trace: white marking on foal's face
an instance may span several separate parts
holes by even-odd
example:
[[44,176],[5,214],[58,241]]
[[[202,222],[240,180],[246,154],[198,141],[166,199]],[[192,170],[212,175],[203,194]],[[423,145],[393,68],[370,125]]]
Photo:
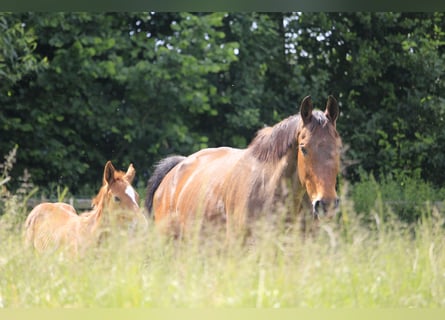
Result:
[[136,199],[136,195],[135,191],[132,186],[127,186],[125,190],[125,192],[136,205],[137,205]]

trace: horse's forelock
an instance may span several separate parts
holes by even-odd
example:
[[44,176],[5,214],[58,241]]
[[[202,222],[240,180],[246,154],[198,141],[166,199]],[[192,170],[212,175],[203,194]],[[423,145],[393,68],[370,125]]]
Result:
[[[313,118],[309,129],[311,132],[316,129],[314,128],[321,127],[319,126],[324,127],[329,126],[329,128],[328,132],[332,137],[337,138],[338,134],[336,130],[335,123],[332,123],[323,111],[318,110],[313,112]],[[331,126],[328,125],[331,124]]]
[[315,110],[312,114],[311,131],[316,127],[319,126],[326,126],[329,121],[329,120],[323,112],[319,110]]

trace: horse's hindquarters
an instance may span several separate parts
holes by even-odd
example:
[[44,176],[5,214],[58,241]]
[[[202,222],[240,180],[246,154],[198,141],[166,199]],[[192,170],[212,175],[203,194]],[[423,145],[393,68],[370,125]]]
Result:
[[40,252],[49,251],[54,251],[60,248],[60,246],[68,244],[72,246],[74,245],[72,239],[75,239],[76,233],[76,221],[72,218],[77,216],[73,207],[67,204],[57,203],[42,203],[35,207],[28,216],[25,222],[25,242],[27,247],[32,247]]

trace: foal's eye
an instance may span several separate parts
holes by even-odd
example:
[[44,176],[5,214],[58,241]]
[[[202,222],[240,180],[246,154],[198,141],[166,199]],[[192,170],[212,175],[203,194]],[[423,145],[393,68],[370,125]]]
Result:
[[307,154],[307,150],[304,146],[300,146],[301,151],[304,156],[308,155]]
[[116,202],[120,202],[121,200],[119,197],[115,196],[114,197],[114,201]]

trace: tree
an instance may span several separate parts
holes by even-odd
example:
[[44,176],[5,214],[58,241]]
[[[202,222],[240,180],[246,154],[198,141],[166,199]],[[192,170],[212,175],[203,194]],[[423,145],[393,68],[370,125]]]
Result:
[[[225,42],[223,33],[218,30],[224,14],[207,14],[200,18],[191,14],[160,15],[153,13],[124,13],[102,14],[78,13],[27,13],[15,17],[36,34],[36,47],[33,53],[36,60],[48,61],[48,67],[15,87],[4,104],[7,112],[1,123],[2,136],[11,138],[2,144],[2,152],[17,143],[22,151],[18,153],[17,170],[29,167],[35,184],[48,186],[50,182],[69,185],[73,192],[97,188],[93,184],[100,180],[100,169],[107,159],[112,159],[119,166],[133,162],[142,172],[151,166],[155,157],[168,152],[184,152],[197,147],[207,138],[192,130],[194,125],[186,123],[198,114],[214,114],[210,101],[218,98],[216,90],[205,80],[208,75],[224,71],[236,57],[234,53],[235,43]],[[8,124],[12,118],[27,126],[13,127]],[[88,177],[86,172],[98,172],[97,176]],[[150,23],[153,18],[157,24]]]
[[98,187],[102,168],[106,160],[112,160],[117,167],[125,167],[131,162],[135,163],[140,185],[144,185],[154,161],[173,153],[187,155],[201,148],[225,145],[244,148],[263,125],[271,125],[296,112],[302,97],[311,94],[317,107],[323,108],[328,94],[338,97],[342,113],[337,125],[348,150],[346,157],[360,163],[347,169],[350,181],[357,181],[361,169],[378,175],[415,176],[440,185],[445,178],[445,135],[443,90],[445,23],[444,13],[173,13],[138,12],[134,13],[7,13],[0,14],[0,104],[0,152],[5,155],[18,144],[17,163],[11,176],[16,177],[27,167],[35,183],[45,189],[53,185],[68,185],[73,193],[93,193]]
[[[328,92],[338,96],[343,110],[343,117],[339,122],[339,128],[345,142],[350,145],[349,156],[360,161],[360,166],[367,171],[373,171],[377,174],[416,175],[433,182],[438,185],[444,180],[444,149],[440,147],[444,136],[443,124],[444,102],[441,97],[444,87],[442,76],[444,72],[444,21],[442,13],[325,13],[319,14],[303,13],[289,24],[291,32],[298,35],[294,44],[296,48],[294,59],[300,67],[305,78],[309,80],[316,93]],[[358,167],[349,170],[351,179],[357,178]]]
[[39,70],[45,66],[45,61],[38,61],[33,54],[33,52],[37,44],[35,35],[33,30],[26,29],[26,25],[15,15],[11,13],[2,13],[0,16],[0,50],[0,91],[3,96],[10,96],[12,87],[28,76]]
[[233,39],[239,43],[238,61],[232,64],[230,70],[222,85],[225,87],[231,103],[224,106],[225,110],[225,131],[222,139],[229,145],[241,147],[245,147],[253,137],[254,132],[266,124],[270,125],[277,121],[282,114],[278,115],[288,102],[282,91],[286,84],[273,84],[274,73],[280,73],[284,68],[285,61],[281,43],[282,36],[280,26],[280,18],[275,18],[275,14],[257,13],[244,14],[238,13],[231,13],[226,19],[226,33],[230,39]]

